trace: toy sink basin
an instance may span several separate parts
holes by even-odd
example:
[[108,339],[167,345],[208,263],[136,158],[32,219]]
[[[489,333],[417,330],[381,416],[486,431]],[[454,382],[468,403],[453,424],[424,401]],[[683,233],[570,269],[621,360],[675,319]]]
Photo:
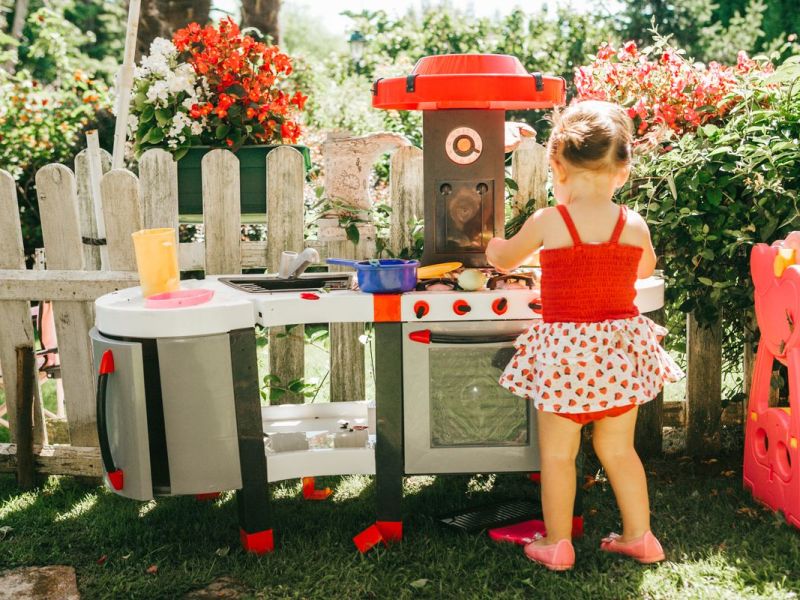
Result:
[[220,277],[218,281],[241,291],[255,294],[333,290],[348,290],[352,288],[352,273],[325,273],[304,273],[300,277],[291,279],[283,279],[274,274],[260,275]]

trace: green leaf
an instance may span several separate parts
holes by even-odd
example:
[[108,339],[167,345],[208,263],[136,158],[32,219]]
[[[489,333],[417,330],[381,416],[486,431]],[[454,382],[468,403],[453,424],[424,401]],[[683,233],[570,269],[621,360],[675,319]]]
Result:
[[159,127],[153,127],[148,133],[146,139],[147,142],[153,144],[159,144],[164,138],[164,131]]
[[704,285],[709,286],[713,286],[714,282],[710,279],[706,277],[698,277],[698,281]]
[[519,187],[517,183],[513,178],[507,177],[506,176],[505,181],[506,187],[515,192],[519,191]]
[[139,118],[141,122],[145,123],[150,122],[154,118],[155,112],[153,105],[148,105],[144,107]]
[[347,239],[355,245],[359,244],[360,238],[360,233],[356,224],[357,223],[349,223],[345,229],[346,233]]
[[157,109],[155,112],[155,116],[159,126],[164,126],[171,122],[173,116],[171,112],[165,109]]
[[230,130],[230,125],[222,123],[216,127],[215,132],[215,138],[218,140],[224,140],[227,136]]
[[667,182],[671,193],[674,199],[677,200],[678,198],[675,182],[673,177],[671,173],[670,175],[667,176]]
[[242,85],[238,84],[234,84],[229,87],[224,91],[227,93],[236,96],[240,98],[244,97],[246,94],[246,90]]

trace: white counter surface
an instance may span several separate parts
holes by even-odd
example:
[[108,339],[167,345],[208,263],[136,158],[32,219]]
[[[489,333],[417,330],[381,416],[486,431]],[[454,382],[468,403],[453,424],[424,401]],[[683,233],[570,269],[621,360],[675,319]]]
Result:
[[[160,338],[205,335],[252,327],[257,324],[267,327],[295,324],[341,322],[373,322],[376,318],[374,295],[354,291],[334,291],[309,295],[298,292],[285,292],[254,294],[236,290],[213,277],[203,280],[187,280],[180,282],[183,288],[206,288],[216,292],[211,301],[197,306],[168,309],[146,309],[139,286],[110,293],[96,300],[96,327],[105,335],[140,338]],[[535,319],[527,305],[538,296],[538,290],[515,289],[472,292],[410,292],[401,296],[399,309],[405,321],[416,321],[414,306],[420,301],[428,301],[431,311],[420,321]],[[637,281],[636,305],[643,314],[662,308],[664,301],[664,284],[663,279],[653,277]],[[502,316],[492,312],[492,302],[501,297],[507,298],[509,308]],[[471,305],[470,313],[458,315],[452,309],[455,300],[463,300]]]

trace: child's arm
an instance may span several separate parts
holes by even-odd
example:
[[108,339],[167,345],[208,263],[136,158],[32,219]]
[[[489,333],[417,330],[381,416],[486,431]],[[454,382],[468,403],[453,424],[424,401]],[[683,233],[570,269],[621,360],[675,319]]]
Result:
[[528,218],[516,235],[507,240],[494,237],[488,244],[486,254],[488,262],[501,271],[510,271],[529,261],[532,255],[542,244],[541,225],[542,215],[545,209],[540,209]]
[[652,243],[649,229],[644,219],[637,213],[629,211],[630,218],[627,220],[635,237],[633,244],[642,247],[643,251],[638,267],[637,275],[639,279],[649,277],[653,274],[656,264],[657,258]]

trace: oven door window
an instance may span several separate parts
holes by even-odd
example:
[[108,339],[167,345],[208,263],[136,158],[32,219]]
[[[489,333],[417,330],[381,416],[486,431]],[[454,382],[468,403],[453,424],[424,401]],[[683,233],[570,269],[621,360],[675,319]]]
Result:
[[514,349],[509,347],[448,346],[429,348],[430,421],[431,448],[463,447],[524,446],[529,445],[529,402],[508,392],[498,384],[502,370],[514,355]]

